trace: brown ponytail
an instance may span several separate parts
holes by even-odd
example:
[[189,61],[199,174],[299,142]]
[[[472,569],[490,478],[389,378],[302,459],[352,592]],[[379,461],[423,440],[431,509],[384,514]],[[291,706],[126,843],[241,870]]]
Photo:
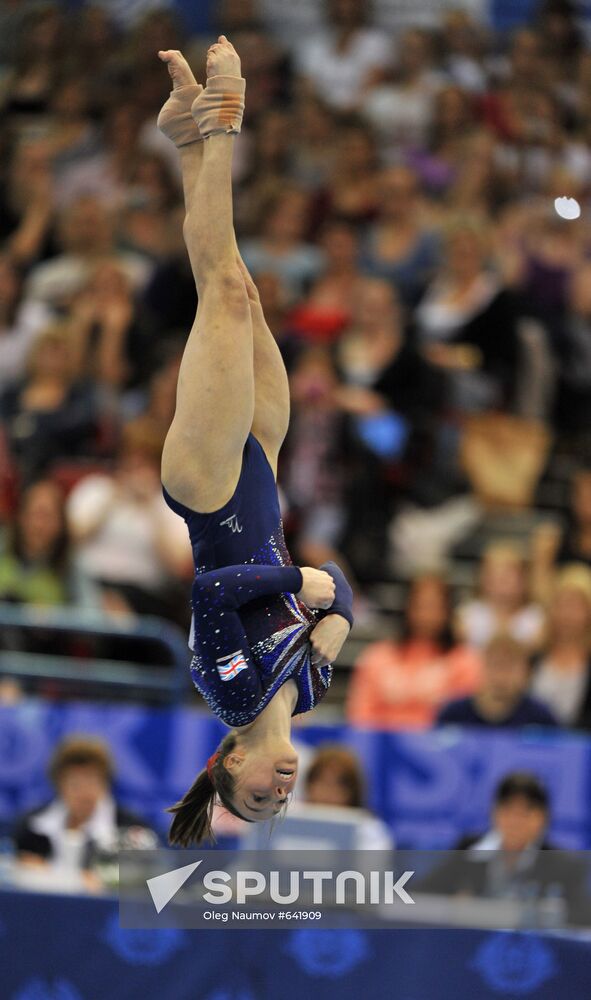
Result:
[[225,767],[223,762],[227,754],[233,751],[238,743],[236,734],[232,732],[226,736],[217,749],[215,760],[210,759],[210,766],[200,771],[192,785],[181,800],[165,811],[175,814],[168,835],[169,844],[187,848],[204,840],[215,843],[215,838],[212,828],[213,811],[217,794],[224,807],[232,814],[241,819],[246,819],[239,814],[231,802],[235,789],[235,781],[230,771]]

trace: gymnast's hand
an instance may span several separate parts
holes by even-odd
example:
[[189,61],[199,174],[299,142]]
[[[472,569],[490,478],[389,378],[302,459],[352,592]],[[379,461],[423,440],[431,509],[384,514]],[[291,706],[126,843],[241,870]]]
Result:
[[316,667],[321,667],[333,662],[338,655],[350,630],[349,622],[339,614],[328,615],[319,622],[311,632],[309,641],[312,647],[312,664]]
[[297,595],[308,608],[328,610],[335,600],[335,583],[330,574],[323,570],[319,570],[309,567],[302,567],[301,570],[303,585]]

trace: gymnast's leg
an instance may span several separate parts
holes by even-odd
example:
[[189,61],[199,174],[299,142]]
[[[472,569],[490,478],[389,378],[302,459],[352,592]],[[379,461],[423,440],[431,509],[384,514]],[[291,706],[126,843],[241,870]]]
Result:
[[266,322],[257,288],[236,247],[238,264],[243,275],[249,303],[253,334],[255,395],[252,433],[261,444],[276,475],[278,455],[288,429],[290,412],[290,402],[288,378],[284,363],[277,343]]
[[[221,507],[233,493],[239,476],[244,445],[252,425],[254,413],[253,336],[248,294],[236,259],[232,209],[231,166],[234,135],[219,131],[204,140],[180,146],[186,206],[184,235],[199,296],[199,308],[184,353],[179,376],[176,411],[165,445],[162,462],[162,480],[168,492],[177,500],[194,510],[207,512]],[[208,56],[208,78],[218,76],[240,78],[240,61],[232,46],[225,41],[212,47]],[[190,85],[181,74],[182,65],[176,60],[177,78]],[[170,53],[163,53],[167,61],[174,62]]]

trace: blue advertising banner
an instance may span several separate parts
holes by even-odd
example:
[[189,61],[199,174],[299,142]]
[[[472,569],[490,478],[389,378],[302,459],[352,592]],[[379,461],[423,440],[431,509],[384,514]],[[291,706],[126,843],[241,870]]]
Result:
[[[552,803],[551,839],[559,846],[575,849],[591,848],[591,740],[577,735],[531,729],[518,733],[449,728],[423,733],[378,733],[355,730],[344,725],[312,726],[294,727],[294,739],[301,750],[301,765],[304,770],[315,746],[326,742],[344,744],[360,756],[368,782],[369,806],[389,824],[399,847],[440,849],[452,846],[461,835],[486,830],[492,794],[500,779],[510,770],[532,769],[547,785]],[[226,729],[220,723],[195,709],[159,709],[73,702],[60,704],[28,701],[21,705],[0,707],[0,828],[8,829],[15,816],[44,802],[52,793],[46,777],[47,764],[55,744],[67,734],[93,734],[102,737],[110,747],[117,765],[117,794],[120,801],[164,831],[169,821],[163,810],[185,792]]]
[[522,998],[540,1000],[579,1000],[591,996],[591,969],[587,941],[525,933],[460,931],[291,929],[284,932],[208,930],[127,930],[120,928],[116,901],[0,892],[0,962],[3,1000],[221,1000],[298,1000],[313,995],[324,1000],[372,1000],[392,995],[401,1000],[496,1000]]

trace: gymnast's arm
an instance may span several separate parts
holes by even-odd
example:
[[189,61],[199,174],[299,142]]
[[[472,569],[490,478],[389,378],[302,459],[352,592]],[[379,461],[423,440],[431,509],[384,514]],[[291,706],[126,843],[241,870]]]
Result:
[[335,600],[329,609],[320,613],[320,620],[309,636],[312,649],[312,662],[314,666],[320,668],[331,664],[337,657],[347,637],[353,622],[352,608],[353,596],[351,588],[342,572],[335,563],[329,562],[321,567],[331,575],[335,582]]
[[302,601],[310,608],[329,610],[337,602],[343,606],[343,614],[351,613],[346,609],[348,584],[338,567],[331,563],[319,570],[308,567],[244,564],[222,567],[196,576],[193,586],[193,605],[210,604],[222,610],[236,610],[246,603],[268,595],[287,592],[299,595]]

